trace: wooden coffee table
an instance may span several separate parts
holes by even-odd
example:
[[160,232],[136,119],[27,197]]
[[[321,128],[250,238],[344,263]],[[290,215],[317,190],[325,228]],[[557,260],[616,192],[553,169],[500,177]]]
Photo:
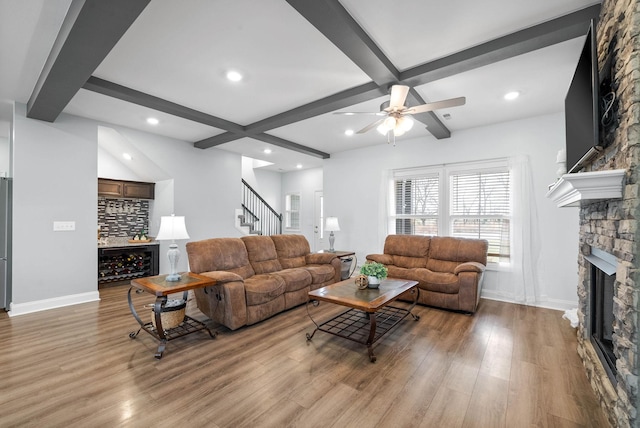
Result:
[[[419,290],[416,286],[419,282],[399,279],[384,279],[378,289],[359,289],[352,278],[309,292],[308,297],[307,310],[310,318],[316,327],[311,334],[306,334],[307,340],[311,340],[318,330],[367,345],[370,361],[375,362],[376,358],[373,352],[373,344],[400,322],[409,314],[417,321],[419,317],[411,312],[418,301]],[[320,301],[341,305],[350,308],[346,311],[320,324],[315,321],[309,311],[309,304],[317,306]],[[409,291],[414,295],[414,300],[410,307],[404,308],[389,305],[402,294]]]

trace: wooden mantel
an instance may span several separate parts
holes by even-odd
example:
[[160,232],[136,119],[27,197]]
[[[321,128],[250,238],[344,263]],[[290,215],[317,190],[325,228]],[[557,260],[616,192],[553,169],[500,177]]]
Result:
[[622,169],[617,170],[611,170],[565,174],[550,188],[546,195],[546,197],[554,201],[559,207],[576,206],[580,206],[580,201],[591,200],[618,199],[622,198],[623,188],[623,182],[626,170]]

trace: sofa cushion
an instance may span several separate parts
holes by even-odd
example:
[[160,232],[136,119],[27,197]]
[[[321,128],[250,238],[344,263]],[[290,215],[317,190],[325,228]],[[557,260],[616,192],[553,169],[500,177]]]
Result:
[[310,286],[312,282],[312,276],[309,271],[303,268],[292,268],[273,272],[273,275],[281,277],[285,283],[285,291],[288,292],[299,290]]
[[312,279],[312,284],[318,284],[332,281],[334,278],[336,273],[335,268],[331,265],[310,265],[304,266],[304,269],[308,271],[311,275]]
[[427,236],[411,235],[388,235],[385,241],[384,253],[392,255],[393,264],[399,267],[408,268],[417,268],[426,267],[426,259],[429,253],[430,242],[431,238]]
[[246,247],[249,261],[255,273],[255,274],[272,273],[270,272],[280,271],[282,268],[278,260],[275,246],[272,239],[268,236],[244,236],[241,238]]
[[283,269],[285,269],[305,266],[306,262],[305,256],[310,253],[310,247],[306,238],[301,235],[273,235],[269,237],[272,239],[275,246],[278,258]]
[[244,279],[248,278],[254,275],[254,271],[249,261],[247,251],[244,242],[239,238],[212,238],[212,239],[190,242],[186,243],[186,250],[188,255],[190,270],[195,273],[199,273],[219,270],[223,270],[238,274]]
[[285,282],[281,277],[270,274],[262,274],[252,276],[244,281],[247,306],[258,305],[266,303],[282,295],[285,290]]
[[432,271],[453,273],[458,265],[465,262],[477,262],[486,265],[488,241],[483,240],[447,237],[432,237],[429,253],[429,256],[426,267]]

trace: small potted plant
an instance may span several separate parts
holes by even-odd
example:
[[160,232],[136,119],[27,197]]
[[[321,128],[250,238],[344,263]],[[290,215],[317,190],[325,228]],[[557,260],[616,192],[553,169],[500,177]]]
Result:
[[388,274],[388,270],[383,264],[376,262],[368,262],[361,266],[360,273],[363,275],[367,275],[368,279],[369,288],[378,288],[380,283],[381,279],[386,278]]

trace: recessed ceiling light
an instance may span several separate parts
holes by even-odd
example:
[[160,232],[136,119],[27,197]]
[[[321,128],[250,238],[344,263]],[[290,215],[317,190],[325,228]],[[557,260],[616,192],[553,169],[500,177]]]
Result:
[[159,122],[158,118],[150,117],[148,118],[147,118],[146,122],[151,125],[157,125]]
[[350,136],[354,135],[354,131],[352,129],[349,129],[345,130],[344,134],[348,136]]
[[132,160],[132,156],[131,155],[127,153],[123,153],[122,155],[124,159],[128,160]]
[[302,164],[298,164],[297,163],[296,168],[300,169],[304,166]]
[[272,153],[272,150],[267,148],[266,150],[265,148],[263,152],[266,154],[268,154]]
[[243,76],[237,71],[231,70],[226,73],[226,75],[227,79],[234,82],[238,82],[238,81],[242,80]]
[[517,91],[513,91],[505,94],[504,97],[505,100],[514,100],[519,97],[520,93]]

